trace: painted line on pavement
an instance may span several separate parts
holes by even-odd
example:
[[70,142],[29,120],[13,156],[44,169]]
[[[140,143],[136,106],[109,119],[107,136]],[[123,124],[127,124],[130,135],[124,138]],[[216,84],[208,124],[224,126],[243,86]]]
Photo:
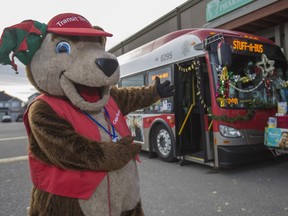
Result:
[[27,160],[28,158],[28,156],[26,155],[22,156],[20,156],[16,157],[6,158],[0,159],[0,164],[15,162],[20,161]]
[[[15,162],[25,160],[29,159],[28,158],[28,156],[26,155],[22,156],[20,156],[8,158],[4,158],[0,159],[0,164],[7,163]],[[0,138],[0,142],[3,141],[14,140],[27,139],[27,136],[23,136],[21,137],[16,137],[4,138]]]
[[0,141],[15,140],[24,139],[27,139],[27,136],[23,136],[21,137],[16,137],[4,138],[0,138]]

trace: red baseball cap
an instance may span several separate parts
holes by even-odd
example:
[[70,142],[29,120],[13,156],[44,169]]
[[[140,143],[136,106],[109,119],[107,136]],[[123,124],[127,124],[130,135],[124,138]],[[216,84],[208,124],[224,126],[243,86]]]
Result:
[[113,36],[112,34],[99,29],[95,29],[86,18],[78,14],[70,13],[65,13],[57,15],[50,20],[47,27],[47,32],[50,32],[55,33],[60,35],[79,36],[106,36],[110,37]]

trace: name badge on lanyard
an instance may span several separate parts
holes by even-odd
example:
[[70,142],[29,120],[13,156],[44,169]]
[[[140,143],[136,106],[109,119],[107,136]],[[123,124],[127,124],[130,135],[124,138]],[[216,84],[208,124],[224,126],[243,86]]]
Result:
[[119,138],[116,134],[115,128],[114,127],[110,120],[109,114],[107,110],[104,107],[105,113],[105,114],[107,117],[109,121],[108,120],[108,124],[111,126],[112,130],[112,134],[110,131],[110,126],[108,130],[100,123],[87,112],[85,110],[84,112],[91,120],[105,131],[111,138],[112,142],[116,142],[120,139]]

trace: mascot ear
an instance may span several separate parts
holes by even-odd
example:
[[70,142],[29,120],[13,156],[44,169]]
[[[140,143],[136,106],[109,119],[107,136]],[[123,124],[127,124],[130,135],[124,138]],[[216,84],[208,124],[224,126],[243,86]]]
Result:
[[[101,45],[105,47],[107,39],[105,36],[99,36],[99,41]],[[104,29],[98,26],[93,26],[94,29],[98,29],[99,30],[104,31]]]

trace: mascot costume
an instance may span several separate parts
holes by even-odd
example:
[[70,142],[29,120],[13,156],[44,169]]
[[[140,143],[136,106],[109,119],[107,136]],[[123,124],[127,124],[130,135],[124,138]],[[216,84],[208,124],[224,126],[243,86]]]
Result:
[[138,216],[144,215],[141,204],[137,164],[138,154],[141,148],[141,144],[134,144],[124,116],[131,112],[151,105],[163,97],[171,97],[174,93],[174,86],[167,81],[161,83],[157,77],[154,85],[146,87],[132,87],[120,88],[116,87],[120,74],[118,62],[115,56],[105,51],[106,37],[113,36],[101,28],[92,26],[86,18],[78,14],[70,13],[64,13],[56,16],[50,20],[48,24],[41,23],[34,20],[26,20],[18,24],[5,28],[0,41],[0,63],[4,65],[11,65],[16,72],[17,68],[14,58],[18,58],[26,67],[27,76],[32,85],[41,93],[29,106],[24,116],[24,120],[29,140],[28,154],[31,177],[33,184],[29,214],[35,216]]

